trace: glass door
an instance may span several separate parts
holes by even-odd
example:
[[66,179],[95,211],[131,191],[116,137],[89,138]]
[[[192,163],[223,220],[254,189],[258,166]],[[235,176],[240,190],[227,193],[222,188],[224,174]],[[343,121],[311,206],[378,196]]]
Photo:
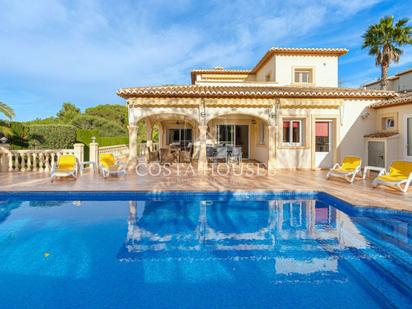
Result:
[[218,144],[226,146],[229,145],[234,145],[235,136],[234,135],[234,125],[219,125],[217,126],[218,138],[217,137]]
[[242,158],[249,158],[249,125],[217,125],[217,140],[219,145],[230,146],[238,146],[242,147]]
[[235,128],[235,146],[240,146],[242,149],[242,157],[245,158],[249,158],[249,126],[247,125],[236,125]]
[[332,121],[324,120],[320,121],[315,121],[315,161],[316,167],[321,168],[329,168],[333,165],[332,142]]

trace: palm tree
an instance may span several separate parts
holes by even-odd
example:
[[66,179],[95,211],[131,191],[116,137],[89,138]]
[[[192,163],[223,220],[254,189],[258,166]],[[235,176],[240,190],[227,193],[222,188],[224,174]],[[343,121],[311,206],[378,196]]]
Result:
[[[15,115],[15,114],[12,108],[2,102],[0,102],[0,113],[5,115],[8,119],[12,119]],[[10,128],[0,123],[0,133],[2,133],[5,135],[10,135],[12,132]]]
[[391,62],[399,62],[401,56],[403,52],[400,47],[408,44],[412,44],[412,39],[411,35],[412,27],[407,25],[410,19],[406,18],[401,19],[394,25],[394,16],[385,16],[377,24],[371,25],[363,36],[364,41],[363,42],[362,48],[369,48],[369,55],[372,55],[376,57],[376,64],[381,66],[381,89],[387,89],[388,83],[388,70]]

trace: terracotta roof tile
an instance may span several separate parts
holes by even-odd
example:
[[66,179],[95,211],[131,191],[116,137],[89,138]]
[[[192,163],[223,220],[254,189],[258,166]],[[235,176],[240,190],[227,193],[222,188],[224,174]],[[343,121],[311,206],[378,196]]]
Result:
[[401,94],[400,96],[393,98],[380,101],[376,103],[370,105],[370,107],[375,108],[381,108],[398,105],[408,104],[412,104],[412,93],[408,93],[404,94]]
[[397,135],[400,134],[397,132],[377,132],[375,133],[364,135],[365,138],[385,138]]
[[304,97],[306,98],[315,97],[328,98],[326,97],[341,98],[390,98],[398,95],[394,92],[390,91],[357,89],[347,88],[319,87],[299,87],[285,86],[281,87],[277,86],[258,85],[233,85],[229,86],[207,85],[187,85],[165,86],[126,88],[118,89],[117,94],[123,98],[140,97],[221,97],[244,98],[293,98]]
[[271,47],[265,54],[254,67],[251,71],[251,73],[256,73],[272,56],[276,54],[281,55],[327,55],[337,56],[341,56],[347,53],[349,50],[342,48],[293,48]]

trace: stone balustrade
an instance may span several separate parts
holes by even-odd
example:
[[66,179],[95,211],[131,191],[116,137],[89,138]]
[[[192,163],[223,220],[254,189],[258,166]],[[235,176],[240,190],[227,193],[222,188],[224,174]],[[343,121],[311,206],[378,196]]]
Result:
[[65,155],[67,154],[74,155],[75,153],[74,149],[62,149],[58,150],[11,150],[7,152],[0,154],[6,157],[7,169],[10,172],[28,172],[32,171],[47,172],[51,171],[52,167],[61,155]]
[[127,157],[129,153],[129,149],[127,145],[123,144],[123,145],[106,146],[100,147],[98,148],[99,154],[112,154],[116,157]]
[[[111,153],[112,154],[116,157],[127,157],[129,154],[129,146],[127,145],[117,145],[113,146],[110,146],[98,147],[99,154],[107,153]],[[144,156],[147,147],[146,143],[138,143],[137,146],[137,152],[138,156]],[[157,143],[153,143],[151,147],[153,151],[157,151],[159,147]]]
[[[0,172],[50,172],[53,166],[57,162],[59,157],[67,154],[76,156],[79,163],[82,163],[84,158],[84,145],[79,143],[75,144],[73,149],[59,149],[55,150],[47,149],[25,150],[10,150],[10,146],[6,144],[0,144]],[[129,155],[129,145],[119,145],[99,147],[98,143],[92,142],[89,146],[89,161],[94,162],[98,162],[99,153],[100,154],[112,153],[116,158],[127,160]],[[146,143],[137,144],[137,152],[139,156],[144,156],[147,148]],[[151,144],[151,149],[154,151],[158,150],[159,145],[155,143]]]

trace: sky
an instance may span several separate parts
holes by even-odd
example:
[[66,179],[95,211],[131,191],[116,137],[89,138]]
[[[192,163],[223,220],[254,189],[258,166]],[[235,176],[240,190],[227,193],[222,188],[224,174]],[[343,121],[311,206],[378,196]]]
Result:
[[[228,68],[252,68],[270,47],[341,47],[349,49],[349,53],[339,59],[339,81],[343,87],[357,87],[364,82],[378,79],[380,71],[366,50],[361,49],[362,35],[370,24],[377,23],[382,16],[392,15],[396,18],[412,17],[412,6],[409,1],[361,0],[271,0],[216,0],[210,1],[168,0],[123,1],[115,0],[54,0],[0,0],[0,100],[13,108],[16,113],[15,120],[21,121],[52,116],[60,109],[63,102],[71,102],[82,109],[100,104],[125,104],[124,100],[115,94],[118,89],[124,87],[190,83],[190,71],[195,68],[212,68],[219,65]],[[412,66],[412,48],[408,47],[398,64],[392,64],[390,73],[395,73]]]

